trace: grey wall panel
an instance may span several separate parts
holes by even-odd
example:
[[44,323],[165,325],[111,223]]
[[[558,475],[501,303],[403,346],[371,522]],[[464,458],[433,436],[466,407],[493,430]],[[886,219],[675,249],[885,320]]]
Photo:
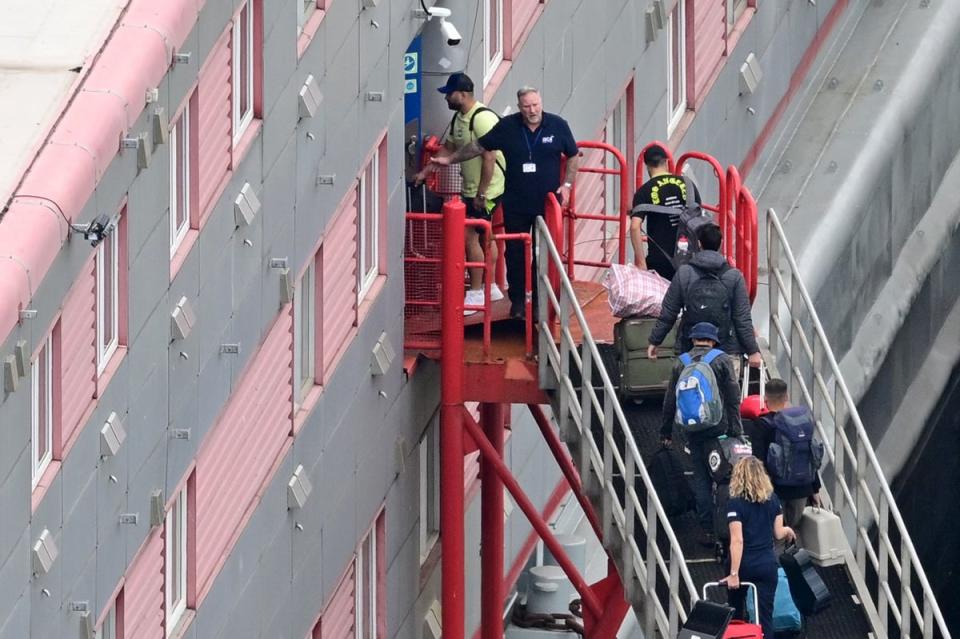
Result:
[[[320,612],[323,602],[319,597],[322,590],[323,571],[322,566],[322,545],[319,521],[315,527],[303,522],[304,531],[293,530],[291,551],[296,559],[293,565],[288,614],[292,630],[290,636],[300,637],[307,636]],[[294,515],[293,519],[300,521]],[[294,528],[292,522],[289,527]],[[316,498],[322,498],[319,494]]]
[[[62,507],[65,519],[73,516],[86,509],[91,516],[95,512],[95,504],[91,505],[89,501],[89,495],[85,495],[96,476],[96,467],[99,456],[99,433],[97,428],[84,428],[79,434],[75,440],[68,456],[62,463],[60,472],[64,478]],[[96,420],[96,415],[92,423],[103,423],[103,418]],[[85,522],[92,524],[92,517]],[[80,501],[87,502],[81,505]],[[89,529],[95,528],[91,525]]]
[[298,116],[298,93],[306,78],[307,73],[287,78],[282,90],[272,109],[263,120],[261,133],[262,139],[262,163],[265,175],[276,168],[275,163],[293,135]]
[[[74,629],[79,630],[80,623],[80,613],[70,611],[70,603],[75,602],[87,602],[94,616],[98,613],[93,596],[95,592],[97,568],[95,540],[89,544],[85,543],[80,548],[62,549],[64,556],[64,570],[62,578],[64,595],[62,600],[60,613],[62,626],[65,630],[65,636],[70,637],[69,631]],[[76,531],[80,533],[80,527],[84,528],[95,536],[95,529],[89,522],[76,526]],[[64,531],[65,538],[73,532],[66,524]],[[82,540],[83,533],[77,537]],[[74,562],[78,565],[72,566]]]
[[[296,0],[276,0],[263,3],[263,69],[268,70],[292,70],[297,64],[297,50],[292,37],[296,32]],[[288,73],[276,73],[272,72],[263,74],[263,114],[268,118],[273,114],[274,108],[279,100],[296,99],[283,91],[290,77]]]
[[131,411],[125,425],[127,436],[124,446],[128,453],[131,479],[143,467],[146,460],[166,437],[168,420],[167,371],[157,368],[141,389],[132,391],[131,404],[136,409]]
[[[64,563],[62,553],[53,563],[49,572],[43,575],[36,575],[29,581],[30,611],[30,637],[62,637],[59,610],[64,591],[61,577]],[[31,548],[43,529],[48,528],[58,546],[62,548],[61,520],[60,513],[50,513],[51,506],[60,507],[57,499],[46,498],[40,505],[34,515],[32,526],[31,538],[25,552],[29,566]],[[58,496],[61,486],[61,475],[57,475],[49,490]]]
[[[0,587],[7,582],[7,571],[15,570],[19,562],[26,561],[29,567],[29,551],[18,554],[18,545],[22,544],[25,537],[29,538],[31,530],[30,521],[30,454],[27,449],[18,459],[0,485],[0,506],[4,515],[4,526],[0,526],[0,574]],[[16,583],[18,588],[23,588],[27,584],[24,580],[17,582],[10,582],[10,588]],[[12,605],[12,599],[2,599],[0,605]]]
[[29,601],[29,581],[31,573],[31,565],[30,550],[31,546],[30,535],[30,527],[26,526],[19,533],[12,545],[13,551],[0,562],[0,613],[6,622],[14,613],[14,609],[18,604],[18,597]]
[[[115,457],[103,461],[98,472],[96,495],[97,572],[95,590],[89,594],[96,610],[102,610],[107,603],[120,579],[126,570],[128,553],[125,532],[118,523],[119,514],[127,511],[126,487],[127,483],[127,454],[125,445]],[[117,483],[110,480],[110,475],[117,477]]]
[[[30,433],[31,390],[29,377],[21,379],[21,385],[19,391],[9,396],[0,407],[4,419],[3,436],[3,444],[0,448],[0,512],[5,513],[4,520],[10,522],[25,522],[29,516],[30,492],[30,464],[31,460]],[[10,543],[20,531],[8,530],[6,526],[0,526],[0,563],[6,558]]]
[[4,611],[3,617],[4,622],[0,628],[0,639],[19,639],[30,636],[30,608],[28,596],[19,595],[10,600],[11,608],[9,611]]
[[128,485],[127,512],[139,514],[138,524],[117,524],[126,538],[127,564],[134,557],[151,530],[150,519],[150,503],[151,493],[155,490],[164,488],[166,465],[166,443],[164,435],[140,465],[132,466]]
[[137,283],[129,287],[128,316],[129,335],[135,341],[151,313],[164,298],[170,281],[169,226],[161,223],[155,226],[149,240],[145,243],[143,248],[137,256],[130,259],[129,266],[129,281]]

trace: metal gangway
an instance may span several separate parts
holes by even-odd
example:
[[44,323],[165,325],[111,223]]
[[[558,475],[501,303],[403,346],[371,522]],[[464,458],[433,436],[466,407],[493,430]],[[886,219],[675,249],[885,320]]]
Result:
[[[558,251],[548,221],[537,220],[540,384],[550,395],[554,418],[579,470],[583,491],[596,508],[604,546],[617,569],[625,592],[647,637],[674,637],[699,595],[676,534],[657,496],[611,379],[564,267],[567,262]],[[845,564],[874,637],[946,637],[951,636],[843,378],[775,212],[769,210],[767,226],[771,340],[769,353],[789,371],[792,398],[809,406],[816,417],[818,432],[826,445],[827,458],[821,471],[828,504],[841,517],[849,546]],[[851,601],[838,601],[834,605],[856,605]]]

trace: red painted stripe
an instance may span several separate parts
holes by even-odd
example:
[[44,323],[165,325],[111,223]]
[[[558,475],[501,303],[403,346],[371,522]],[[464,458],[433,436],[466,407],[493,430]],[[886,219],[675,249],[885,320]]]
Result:
[[813,41],[807,49],[792,76],[787,90],[781,98],[776,108],[740,165],[740,173],[745,180],[768,141],[794,96],[803,83],[813,62],[838,21],[841,15],[849,4],[849,0],[837,0],[818,31]]

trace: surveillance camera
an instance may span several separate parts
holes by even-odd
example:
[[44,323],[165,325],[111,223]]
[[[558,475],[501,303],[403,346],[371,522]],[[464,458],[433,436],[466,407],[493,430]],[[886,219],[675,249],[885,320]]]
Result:
[[441,31],[446,40],[447,44],[451,46],[457,46],[462,40],[461,35],[454,25],[441,17],[440,26],[441,24]]
[[451,17],[452,13],[450,9],[442,7],[432,7],[427,11],[429,20],[435,17],[440,19],[441,31],[446,41],[449,46],[457,46],[462,40],[462,36],[454,25],[446,20]]
[[96,247],[114,230],[117,224],[117,219],[113,218],[106,214],[100,214],[91,222],[87,224],[75,224],[71,225],[71,229],[78,233],[82,234],[85,239],[90,242],[91,246]]

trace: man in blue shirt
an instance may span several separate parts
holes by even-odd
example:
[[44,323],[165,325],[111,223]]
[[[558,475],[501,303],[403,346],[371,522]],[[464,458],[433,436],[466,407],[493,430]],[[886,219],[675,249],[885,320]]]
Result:
[[[486,151],[501,150],[506,160],[506,182],[503,200],[504,225],[506,233],[530,233],[537,216],[543,216],[546,195],[554,191],[561,203],[568,200],[579,163],[577,144],[566,121],[558,115],[543,112],[539,90],[525,86],[517,92],[519,112],[504,118],[486,134],[447,157],[436,156],[430,161],[440,165],[455,164],[475,157]],[[523,242],[511,241],[506,244],[505,258],[512,318],[524,318],[526,276]],[[562,182],[560,168],[565,155],[566,167]],[[536,277],[530,285],[536,295]]]

